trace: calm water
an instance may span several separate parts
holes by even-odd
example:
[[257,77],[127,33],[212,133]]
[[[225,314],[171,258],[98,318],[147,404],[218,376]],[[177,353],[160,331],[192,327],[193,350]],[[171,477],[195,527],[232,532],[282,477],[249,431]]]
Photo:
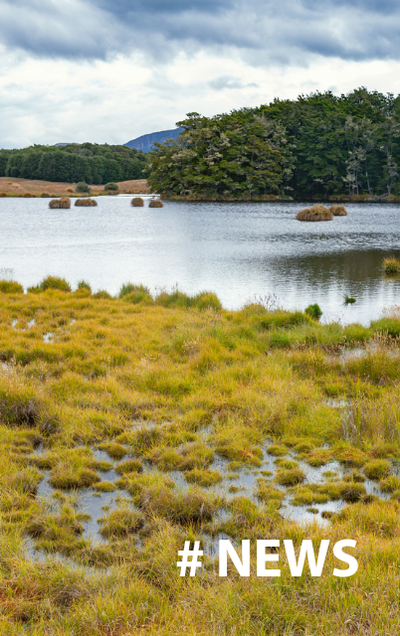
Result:
[[[97,208],[74,208],[67,210],[50,210],[46,199],[0,198],[0,269],[13,269],[12,276],[25,286],[36,284],[47,274],[63,276],[73,285],[83,278],[95,289],[106,289],[113,294],[117,293],[121,284],[128,281],[146,284],[153,292],[162,287],[170,289],[177,284],[182,291],[192,293],[207,289],[215,291],[226,308],[238,308],[256,296],[275,297],[277,304],[287,308],[305,308],[308,304],[317,302],[323,311],[323,320],[359,321],[365,324],[381,315],[384,308],[400,303],[400,280],[386,280],[379,268],[383,257],[392,254],[400,258],[400,205],[347,205],[349,216],[322,223],[300,223],[295,220],[295,214],[305,204],[189,203],[166,202],[163,209],[130,207],[130,197],[99,197]],[[356,305],[346,307],[343,303],[344,294],[357,297]]]

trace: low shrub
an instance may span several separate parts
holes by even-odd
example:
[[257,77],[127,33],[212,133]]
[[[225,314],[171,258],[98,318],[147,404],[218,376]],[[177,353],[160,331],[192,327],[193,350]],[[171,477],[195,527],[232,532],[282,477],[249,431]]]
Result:
[[78,193],[88,193],[88,195],[91,191],[89,185],[84,182],[80,182],[78,183],[77,184],[75,190]]
[[144,206],[144,202],[143,198],[139,197],[136,197],[131,200],[131,205],[134,207],[142,207]]
[[105,192],[117,192],[119,189],[119,187],[117,183],[113,182],[107,182],[109,183],[105,184],[104,189]]
[[324,221],[329,221],[333,219],[334,215],[329,209],[322,205],[320,204],[299,211],[296,216],[296,220],[303,221],[311,222]]

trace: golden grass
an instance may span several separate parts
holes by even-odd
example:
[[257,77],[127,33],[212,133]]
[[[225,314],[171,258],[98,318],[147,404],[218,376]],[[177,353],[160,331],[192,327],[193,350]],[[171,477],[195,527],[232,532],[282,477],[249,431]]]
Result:
[[[125,299],[96,297],[86,287],[69,292],[40,285],[35,293],[22,294],[17,287],[0,292],[0,476],[2,487],[0,498],[0,633],[13,635],[75,634],[86,636],[146,634],[235,634],[239,636],[397,633],[400,495],[396,467],[400,437],[398,315],[389,315],[367,328],[316,324],[301,313],[269,312],[257,305],[235,312],[196,305],[179,296],[132,303]],[[181,578],[175,565],[185,540],[214,541],[222,531],[233,539],[290,538],[298,546],[303,539],[356,539],[359,570],[353,578],[340,580],[331,575],[336,563],[330,550],[322,577],[290,577],[284,552],[280,552],[281,579],[239,578],[231,568],[226,579],[218,578],[218,565],[206,554],[202,571],[196,578]],[[283,519],[281,503],[288,492],[295,504],[309,506],[343,500],[347,507],[324,528],[316,522],[305,526]],[[98,544],[86,536],[87,511],[78,503],[81,497],[117,497],[115,508],[102,510],[99,528],[104,541]],[[324,483],[309,483],[299,462],[318,466],[339,461],[346,478],[327,468]],[[256,475],[253,493],[242,493],[234,475]],[[375,499],[365,495],[368,476],[390,500]],[[352,344],[363,347],[364,356],[343,360],[340,350]],[[38,487],[46,481],[56,487],[54,496],[38,497]],[[268,449],[274,471],[258,472]],[[33,559],[26,546],[41,550],[42,560]],[[61,281],[49,276],[44,284],[61,285]],[[49,331],[54,334],[52,343],[42,339]],[[119,479],[108,477],[112,468]]]
[[335,216],[346,216],[349,214],[348,213],[344,205],[334,205],[329,207],[329,211]]
[[[0,177],[0,194],[3,196],[19,196],[54,197],[69,196],[75,194],[75,184],[69,183],[52,182],[36,180],[31,180],[9,177]],[[144,194],[149,192],[149,188],[146,179],[141,179],[137,180],[129,180],[118,183],[119,189],[119,193],[132,194]],[[97,195],[104,194],[104,185],[90,185],[92,195]]]
[[304,209],[299,211],[296,216],[296,220],[307,222],[329,221],[333,219],[334,215],[332,211],[321,204],[317,204],[309,208]]
[[98,205],[97,201],[93,199],[89,198],[85,198],[81,199],[76,199],[74,206],[89,207],[93,207]]

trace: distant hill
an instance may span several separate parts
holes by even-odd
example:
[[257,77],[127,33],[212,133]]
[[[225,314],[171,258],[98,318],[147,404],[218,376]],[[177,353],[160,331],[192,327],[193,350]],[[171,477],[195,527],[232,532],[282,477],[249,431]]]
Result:
[[130,148],[140,150],[145,153],[151,151],[153,147],[154,142],[158,142],[162,143],[166,141],[166,139],[172,138],[175,139],[184,129],[179,127],[175,129],[156,132],[151,133],[143,135],[124,144]]

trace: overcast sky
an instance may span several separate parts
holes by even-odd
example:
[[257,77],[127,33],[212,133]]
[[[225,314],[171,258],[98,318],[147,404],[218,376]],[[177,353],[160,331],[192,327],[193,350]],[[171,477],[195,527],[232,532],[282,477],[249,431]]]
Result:
[[0,0],[0,147],[22,147],[36,143],[79,142],[122,143],[148,132],[172,128],[187,112],[196,111],[208,116],[236,108],[270,102],[274,97],[291,98],[317,90],[345,93],[360,86],[384,92],[400,93],[400,3],[395,0],[32,0]]

